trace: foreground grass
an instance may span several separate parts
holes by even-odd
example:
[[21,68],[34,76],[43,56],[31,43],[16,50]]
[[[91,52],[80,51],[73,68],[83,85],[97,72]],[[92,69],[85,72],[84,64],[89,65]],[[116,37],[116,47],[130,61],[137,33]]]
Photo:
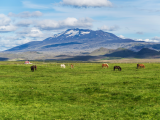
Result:
[[[37,71],[33,72],[30,71],[30,65],[25,65],[20,62],[0,62],[0,119],[25,119],[29,120],[36,119],[34,120],[45,119],[107,119],[111,120],[118,119],[126,120],[131,119],[160,119],[160,83],[159,74],[160,64],[156,63],[145,63],[146,69],[136,69],[136,64],[121,64],[115,63],[109,64],[109,69],[102,69],[100,63],[74,63],[75,67],[74,69],[70,69],[69,64],[65,64],[67,65],[65,69],[60,68],[60,64],[54,63],[50,63],[44,64],[37,61]],[[113,71],[113,65],[119,65],[122,67],[122,71]]]

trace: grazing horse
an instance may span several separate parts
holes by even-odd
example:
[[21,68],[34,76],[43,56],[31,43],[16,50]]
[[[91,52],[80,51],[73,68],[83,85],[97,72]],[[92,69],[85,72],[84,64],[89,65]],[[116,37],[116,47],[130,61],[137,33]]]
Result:
[[102,65],[102,69],[104,66],[106,68],[107,66],[107,69],[109,65],[107,63],[103,63]]
[[137,64],[137,69],[140,68],[144,68],[146,67],[142,64]]
[[34,70],[37,70],[37,66],[35,65],[34,65],[30,67],[32,72],[34,72]]
[[119,66],[114,66],[114,72],[116,68],[117,69],[120,71],[121,71],[121,67]]
[[61,68],[65,68],[65,65],[63,64],[61,64]]
[[71,69],[74,68],[74,67],[71,63]]

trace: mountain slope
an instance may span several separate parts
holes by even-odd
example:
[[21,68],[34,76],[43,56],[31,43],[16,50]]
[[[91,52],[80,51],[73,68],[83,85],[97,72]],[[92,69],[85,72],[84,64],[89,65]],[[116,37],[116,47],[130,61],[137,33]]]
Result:
[[160,52],[153,50],[152,50],[148,48],[144,48],[142,49],[138,52],[137,53],[138,58],[139,57],[144,57],[142,58],[147,57],[151,56],[149,57],[153,56],[160,55]]
[[90,53],[90,55],[94,56],[93,55],[95,56],[98,55],[102,55],[109,54],[115,51],[114,49],[109,49],[101,47],[101,48],[95,50]]
[[136,52],[126,49],[122,48],[118,48],[120,49],[116,49],[113,53],[109,54],[106,54],[106,56],[111,57],[134,57],[136,54]]

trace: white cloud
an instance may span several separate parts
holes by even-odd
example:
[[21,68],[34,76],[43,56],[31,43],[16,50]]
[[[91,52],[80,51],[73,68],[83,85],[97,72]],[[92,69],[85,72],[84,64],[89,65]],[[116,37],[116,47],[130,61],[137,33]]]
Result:
[[18,28],[12,25],[7,25],[9,26],[0,26],[0,32],[9,32],[14,31]]
[[142,40],[144,39],[136,39],[136,41],[140,41],[151,42],[160,42],[158,40],[154,40],[146,39]]
[[79,7],[111,7],[112,5],[112,3],[108,0],[64,0],[60,3],[64,5],[69,5]]
[[[160,37],[155,37],[151,39],[134,39],[132,40],[138,41],[151,42],[160,42]],[[117,36],[123,39],[128,39],[122,35],[119,35],[121,36]],[[129,37],[129,39],[130,39],[130,38]]]
[[15,46],[24,44],[32,41],[32,39],[30,38],[23,38],[23,39],[15,41],[14,44]]
[[156,40],[160,41],[160,37],[155,36],[157,37],[152,38],[152,40]]
[[23,20],[18,22],[15,24],[18,26],[24,27],[27,27],[33,23],[33,21],[31,20]]
[[15,14],[11,12],[8,14],[8,16],[13,17],[27,18],[32,17],[38,17],[42,16],[42,13],[40,11],[28,12],[30,11],[25,11],[18,14]]
[[0,26],[5,26],[10,24],[11,20],[11,19],[6,16],[7,15],[1,14],[0,15]]
[[47,19],[49,20],[37,21],[35,26],[41,29],[46,30],[62,29],[65,28],[73,28],[82,27],[87,28],[92,26],[92,19],[90,18],[80,18],[82,19],[70,18],[70,17],[62,21],[57,21],[51,20]]
[[[5,36],[2,36],[0,40],[0,51],[3,51],[14,47],[20,45],[33,41],[37,41],[44,40],[44,38],[41,38],[37,37],[39,34],[41,36],[42,35],[41,32],[40,33],[37,29],[33,28],[32,28],[28,34],[24,35],[22,35],[22,36],[18,34],[18,35],[15,36],[14,34],[14,36],[9,34]],[[34,38],[35,36],[36,36],[36,38]]]
[[123,35],[119,35],[118,37],[123,38],[121,39],[126,39]]
[[17,27],[11,24],[11,19],[6,16],[7,15],[1,14],[0,15],[0,32],[9,32],[14,31],[18,28]]
[[42,37],[43,35],[43,34],[40,30],[36,28],[32,28],[30,32],[28,32],[30,33],[26,35],[29,37]]
[[35,38],[35,37],[39,38],[44,36],[44,35],[39,29],[35,28],[29,28],[27,29],[22,30],[19,32],[15,32],[21,37],[30,37]]
[[14,47],[18,45],[24,44],[29,42],[33,40],[29,38],[21,38],[13,36],[9,36],[7,37],[2,37],[4,38],[0,40],[1,44],[0,45],[0,51],[3,51]]
[[106,31],[115,31],[119,29],[120,28],[116,25],[111,27],[109,27],[105,25],[101,26],[103,27],[98,28],[98,29]]

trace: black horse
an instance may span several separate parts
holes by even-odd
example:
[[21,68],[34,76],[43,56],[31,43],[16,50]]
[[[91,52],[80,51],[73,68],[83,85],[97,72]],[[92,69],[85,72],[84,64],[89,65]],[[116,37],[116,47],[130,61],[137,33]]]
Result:
[[33,71],[37,69],[37,67],[38,66],[34,65],[30,67],[32,72],[35,72]]
[[116,68],[117,69],[120,71],[121,71],[121,67],[119,66],[114,66],[114,72]]

